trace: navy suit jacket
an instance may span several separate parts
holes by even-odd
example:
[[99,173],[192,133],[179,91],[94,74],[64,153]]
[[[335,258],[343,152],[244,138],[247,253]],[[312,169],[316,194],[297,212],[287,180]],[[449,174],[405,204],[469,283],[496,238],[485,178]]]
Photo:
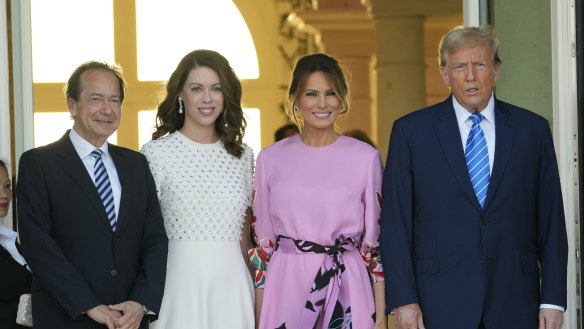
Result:
[[545,119],[529,111],[498,100],[495,101],[495,153],[490,184],[484,210],[480,206],[473,190],[467,168],[458,125],[451,96],[445,101],[405,116],[394,123],[383,180],[383,206],[381,218],[381,250],[386,282],[387,312],[405,304],[420,303],[425,326],[432,329],[475,329],[483,316],[487,328],[507,329],[537,328],[539,303],[566,306],[567,255],[568,249],[559,176],[549,124]]
[[[75,150],[67,132],[60,140],[52,144],[25,152],[20,159],[18,180],[16,187],[18,200],[17,205],[21,242],[24,255],[33,273],[32,295],[34,328],[106,328],[88,317],[84,312],[100,304],[111,305],[130,300],[139,302],[155,313],[159,313],[164,289],[168,242],[153,179],[145,157],[139,153],[109,144],[109,150],[117,170],[122,190],[116,232],[112,230],[102,202],[93,182],[82,161]],[[148,328],[148,317],[144,316],[140,328]]]

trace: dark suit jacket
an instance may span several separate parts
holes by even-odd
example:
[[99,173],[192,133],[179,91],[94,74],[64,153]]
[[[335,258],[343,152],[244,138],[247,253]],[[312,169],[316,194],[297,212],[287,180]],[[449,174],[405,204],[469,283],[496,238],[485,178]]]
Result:
[[7,329],[15,329],[26,328],[16,324],[16,317],[20,296],[23,294],[30,293],[31,287],[32,274],[23,266],[14,259],[7,250],[0,246],[0,328]]
[[500,329],[537,328],[539,303],[552,304],[566,307],[567,241],[558,170],[549,125],[545,119],[527,110],[496,100],[495,105],[496,148],[491,179],[484,209],[480,207],[471,185],[451,96],[443,102],[407,115],[394,123],[383,182],[383,205],[381,223],[381,243],[386,284],[387,311],[406,304],[419,302],[426,327],[433,329],[475,329],[483,315],[486,327]]
[[[140,153],[112,145],[108,148],[116,167],[122,188],[121,201],[116,232],[112,231],[104,207],[91,178],[75,150],[67,132],[60,140],[52,144],[25,152],[20,159],[18,180],[16,188],[18,200],[17,206],[21,241],[24,255],[34,274],[32,287],[33,319],[36,328],[105,328],[86,316],[86,311],[100,304],[110,305],[130,300],[139,302],[155,313],[159,312],[164,288],[168,242],[152,176],[145,158]],[[140,328],[149,327],[146,316]]]

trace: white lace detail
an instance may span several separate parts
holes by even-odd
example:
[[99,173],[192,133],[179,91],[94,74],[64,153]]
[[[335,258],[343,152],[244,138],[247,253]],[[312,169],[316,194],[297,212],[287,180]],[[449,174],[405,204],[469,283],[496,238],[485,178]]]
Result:
[[147,158],[156,184],[167,233],[169,239],[205,240],[240,240],[247,207],[251,206],[251,201],[253,190],[253,153],[250,147],[244,144],[244,153],[239,159],[227,153],[221,141],[213,144],[202,144],[193,142],[177,131],[169,135],[145,144],[141,151]]

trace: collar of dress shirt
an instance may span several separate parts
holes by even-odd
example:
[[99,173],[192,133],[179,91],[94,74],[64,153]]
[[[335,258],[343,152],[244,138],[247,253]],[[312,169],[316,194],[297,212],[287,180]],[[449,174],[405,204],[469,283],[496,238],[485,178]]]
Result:
[[[92,151],[96,149],[96,147],[84,139],[72,128],[71,129],[69,135],[71,141],[76,151],[81,159],[83,159],[88,156],[89,156]],[[110,157],[109,153],[108,144],[106,141],[99,149],[103,152],[103,156]]]
[[12,230],[5,226],[0,224],[0,239],[8,240],[9,241],[14,244],[16,240],[18,234]]
[[[459,126],[465,122],[469,117],[471,113],[466,109],[458,102],[454,96],[452,95],[453,105]],[[487,106],[482,110],[478,112],[485,117],[483,119],[495,126],[494,103],[494,94],[492,94]]]

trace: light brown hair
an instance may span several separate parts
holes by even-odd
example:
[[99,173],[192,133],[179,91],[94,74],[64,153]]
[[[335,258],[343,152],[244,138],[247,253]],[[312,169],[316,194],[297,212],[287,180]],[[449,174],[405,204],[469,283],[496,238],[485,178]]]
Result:
[[493,62],[496,65],[500,65],[502,62],[498,55],[498,50],[499,42],[495,35],[495,32],[493,27],[489,25],[483,25],[478,27],[466,27],[458,26],[449,31],[449,32],[441,38],[439,45],[439,66],[444,68],[447,64],[448,55],[462,49],[477,46],[475,45],[487,44],[491,51]]

